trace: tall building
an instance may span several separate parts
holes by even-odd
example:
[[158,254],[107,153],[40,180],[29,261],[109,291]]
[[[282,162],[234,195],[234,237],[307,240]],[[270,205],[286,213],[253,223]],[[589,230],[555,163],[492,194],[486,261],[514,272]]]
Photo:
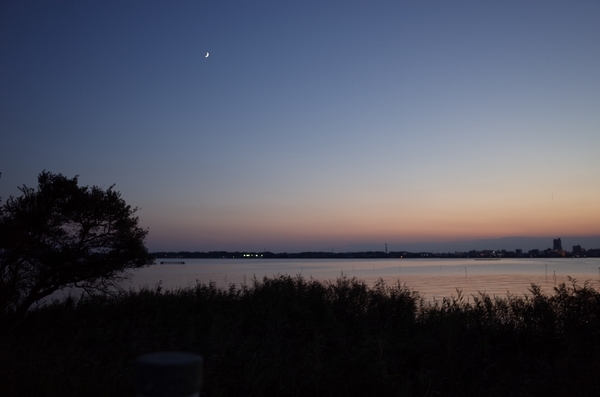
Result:
[[560,238],[558,238],[553,240],[553,250],[558,251],[562,251],[562,243]]

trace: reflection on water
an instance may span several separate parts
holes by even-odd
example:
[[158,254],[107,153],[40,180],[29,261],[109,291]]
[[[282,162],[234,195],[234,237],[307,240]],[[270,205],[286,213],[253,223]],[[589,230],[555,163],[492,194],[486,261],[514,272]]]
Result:
[[504,296],[508,293],[518,295],[527,293],[532,284],[539,285],[544,292],[552,293],[553,287],[568,280],[569,276],[578,280],[580,284],[589,279],[593,287],[599,287],[600,269],[600,258],[556,259],[543,258],[539,259],[505,259],[497,261],[487,261],[443,259],[271,259],[185,259],[185,265],[156,265],[136,271],[131,281],[124,286],[134,288],[146,285],[151,287],[159,283],[166,288],[192,287],[197,282],[204,283],[213,282],[220,287],[226,287],[233,283],[237,285],[251,284],[253,278],[271,277],[279,274],[300,275],[306,279],[314,278],[321,281],[334,280],[341,276],[355,277],[372,286],[380,277],[388,284],[400,283],[422,294],[428,300],[457,295],[457,289],[467,296],[484,292],[490,295]]

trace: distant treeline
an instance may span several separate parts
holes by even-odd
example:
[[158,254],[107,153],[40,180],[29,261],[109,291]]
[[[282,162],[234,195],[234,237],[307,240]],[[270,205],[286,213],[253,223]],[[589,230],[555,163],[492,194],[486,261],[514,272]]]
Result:
[[535,257],[539,258],[562,257],[600,257],[600,249],[594,249],[586,250],[585,253],[573,253],[562,251],[548,250],[532,250],[526,253],[520,253],[502,250],[498,251],[488,250],[481,251],[473,250],[466,252],[440,253],[395,251],[393,252],[373,251],[357,252],[323,252],[275,253],[267,251],[262,252],[222,251],[196,252],[183,251],[177,252],[156,252],[151,254],[156,258],[243,258],[250,259],[254,258],[293,259],[305,258],[312,259],[348,259],[355,258],[359,259],[376,258],[521,258],[530,258]]

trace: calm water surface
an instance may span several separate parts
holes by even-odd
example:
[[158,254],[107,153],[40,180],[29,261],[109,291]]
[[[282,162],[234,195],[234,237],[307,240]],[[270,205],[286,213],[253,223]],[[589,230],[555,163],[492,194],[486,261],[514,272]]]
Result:
[[[400,283],[422,294],[428,299],[436,299],[457,294],[457,290],[468,296],[481,292],[504,297],[508,293],[519,295],[527,293],[532,283],[540,286],[544,292],[552,293],[554,286],[567,280],[569,276],[578,280],[581,285],[587,279],[597,289],[600,285],[600,258],[551,258],[537,259],[476,260],[472,259],[180,259],[185,265],[169,264],[158,264],[135,271],[132,278],[124,287],[156,286],[159,281],[164,288],[175,288],[193,286],[198,282],[203,283],[215,282],[218,287],[227,287],[231,284],[238,286],[245,283],[249,285],[254,276],[259,279],[281,275],[301,276],[307,279],[313,278],[322,281],[333,281],[342,276],[359,278],[371,286],[380,278],[388,284]],[[162,261],[178,261],[178,259],[162,259]]]

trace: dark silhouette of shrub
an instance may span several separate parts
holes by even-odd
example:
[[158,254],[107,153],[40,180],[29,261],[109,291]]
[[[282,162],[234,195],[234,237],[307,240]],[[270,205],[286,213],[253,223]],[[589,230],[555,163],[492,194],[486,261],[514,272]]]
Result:
[[137,209],[127,205],[118,192],[114,191],[112,186],[105,190],[96,186],[78,186],[78,176],[69,179],[62,175],[44,171],[38,177],[38,190],[24,186],[18,189],[23,193],[20,197],[10,197],[0,208],[0,314],[7,318],[20,319],[34,303],[60,289],[67,287],[78,287],[90,293],[99,291],[108,292],[128,275],[123,271],[148,265],[153,262],[144,244],[147,231],[138,226]]

